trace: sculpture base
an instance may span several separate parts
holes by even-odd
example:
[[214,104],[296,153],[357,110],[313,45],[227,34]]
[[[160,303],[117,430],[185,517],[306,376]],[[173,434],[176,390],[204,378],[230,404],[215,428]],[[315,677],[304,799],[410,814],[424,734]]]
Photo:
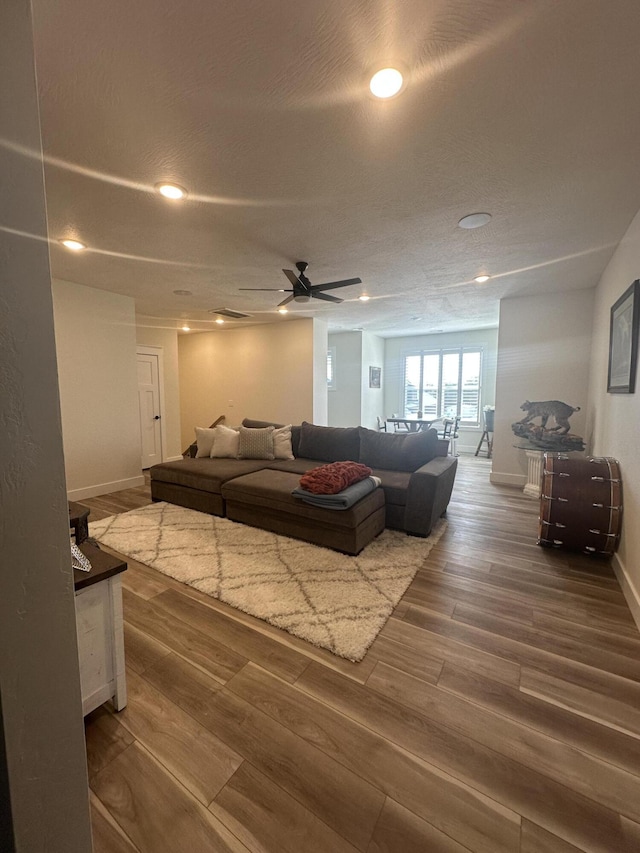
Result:
[[540,499],[542,479],[544,451],[538,450],[525,450],[527,458],[528,466],[528,480],[523,489],[523,493],[528,496],[536,499]]

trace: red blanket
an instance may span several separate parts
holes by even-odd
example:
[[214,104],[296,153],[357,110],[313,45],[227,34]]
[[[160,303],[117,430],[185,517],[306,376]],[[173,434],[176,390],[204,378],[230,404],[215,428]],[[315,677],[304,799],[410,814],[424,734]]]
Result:
[[337,494],[347,487],[368,477],[372,474],[372,470],[365,465],[351,461],[342,461],[320,466],[304,474],[300,480],[300,487],[315,494]]

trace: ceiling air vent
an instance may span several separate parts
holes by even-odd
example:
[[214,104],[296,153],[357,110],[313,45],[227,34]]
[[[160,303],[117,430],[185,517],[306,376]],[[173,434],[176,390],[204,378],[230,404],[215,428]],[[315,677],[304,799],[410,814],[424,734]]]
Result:
[[208,313],[222,316],[227,318],[234,319],[241,319],[250,318],[252,315],[236,311],[226,308],[221,308],[219,309],[209,309]]

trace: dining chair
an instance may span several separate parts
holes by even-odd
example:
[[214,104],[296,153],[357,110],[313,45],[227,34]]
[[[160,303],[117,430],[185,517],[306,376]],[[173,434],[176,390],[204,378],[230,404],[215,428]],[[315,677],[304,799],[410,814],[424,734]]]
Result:
[[387,431],[387,426],[386,421],[383,421],[378,415],[376,419],[377,421],[377,427],[379,431]]

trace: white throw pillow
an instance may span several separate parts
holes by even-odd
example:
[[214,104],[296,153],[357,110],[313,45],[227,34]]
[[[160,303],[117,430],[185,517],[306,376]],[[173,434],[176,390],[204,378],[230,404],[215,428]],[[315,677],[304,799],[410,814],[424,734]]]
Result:
[[238,429],[230,428],[223,425],[219,425],[214,429],[215,434],[212,448],[210,454],[211,458],[237,458],[240,438]]
[[283,427],[275,429],[273,434],[274,450],[275,459],[282,459],[291,460],[295,458],[292,449],[292,425],[288,425]]
[[215,429],[209,428],[204,428],[196,427],[195,430],[197,446],[196,458],[207,457],[211,456],[211,451],[215,435]]

